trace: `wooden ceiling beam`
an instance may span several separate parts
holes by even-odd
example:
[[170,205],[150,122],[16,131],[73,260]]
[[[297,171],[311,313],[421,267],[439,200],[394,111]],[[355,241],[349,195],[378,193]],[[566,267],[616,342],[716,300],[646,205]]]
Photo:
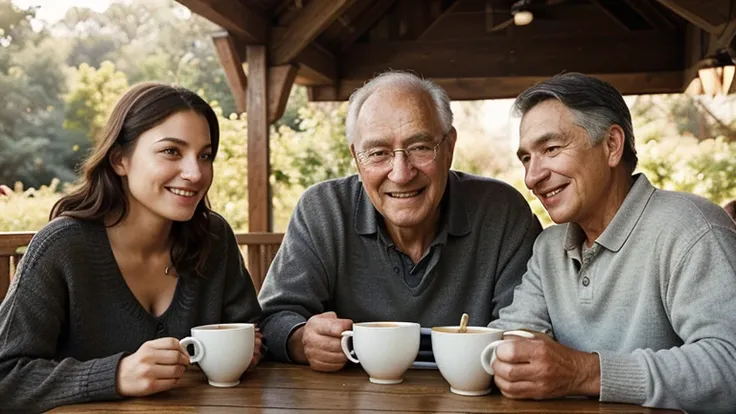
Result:
[[272,16],[276,17],[280,15],[291,6],[295,4],[294,0],[280,0],[276,5],[276,6],[272,8]]
[[317,41],[325,45],[329,45],[332,50],[339,50],[338,46],[342,39],[341,38],[344,33],[350,33],[354,30],[354,26],[359,22],[362,17],[375,3],[374,2],[358,1],[350,4],[336,20],[334,23],[329,26],[318,36]]
[[653,28],[652,24],[626,2],[619,0],[589,0],[594,4],[613,20],[620,24],[624,29],[632,31],[643,30],[648,30]]
[[711,34],[720,35],[730,19],[732,10],[736,7],[736,2],[733,0],[714,0],[707,2],[688,0],[656,0],[661,4],[676,13],[689,22]]
[[[728,21],[719,29],[718,34],[708,32],[693,23],[689,23],[686,30],[685,47],[685,69],[683,81],[686,87],[690,86],[691,82],[697,78],[699,69],[713,65],[712,59],[719,52],[724,50],[733,52],[734,48],[734,42],[736,39],[736,14],[730,16]],[[736,5],[735,3],[731,13],[736,13]]]
[[241,113],[246,112],[246,106],[247,98],[246,94],[247,86],[247,78],[244,71],[242,63],[243,59],[238,52],[238,47],[235,39],[226,32],[222,32],[213,36],[216,51],[226,76],[226,79],[234,99],[237,113]]
[[338,70],[341,78],[365,80],[388,68],[414,71],[430,78],[465,77],[547,76],[562,71],[577,71],[591,73],[655,72],[659,71],[682,70],[684,65],[681,35],[664,32],[630,32],[619,35],[583,36],[564,38],[538,38],[518,39],[513,43],[504,38],[468,41],[408,42],[388,42],[377,44],[356,44],[341,55]]
[[454,9],[462,2],[458,0],[454,0],[454,2],[442,12],[442,14],[432,21],[424,31],[418,36],[417,40],[421,41],[424,38],[435,28],[439,26],[442,21],[449,15],[453,13]]
[[[547,78],[547,76],[527,76],[523,77],[490,77],[468,78],[436,78],[432,80],[445,89],[452,100],[469,100],[514,98],[527,88]],[[642,94],[677,93],[682,91],[683,71],[664,71],[662,72],[626,73],[618,74],[592,74],[592,75],[609,82],[623,94]],[[339,82],[337,86],[317,86],[308,88],[310,101],[345,101],[358,88],[365,82],[361,80],[345,80]]]
[[[242,59],[238,51],[242,49],[234,38],[226,33],[219,33],[213,37],[218,56],[225,71],[227,81],[235,102],[237,114],[247,112],[247,101],[248,79],[243,68]],[[267,67],[267,113],[268,123],[271,124],[277,120],[283,115],[289,94],[297,74],[298,66],[293,64]]]
[[300,13],[288,27],[278,37],[275,33],[270,45],[270,64],[279,65],[290,63],[324,30],[334,21],[349,4],[349,0],[312,0],[303,7]]
[[338,78],[337,64],[334,55],[325,49],[313,43],[303,50],[294,60],[299,66],[299,71],[297,77],[297,83],[303,85],[324,85],[334,83]]
[[710,36],[700,28],[691,23],[686,26],[685,49],[685,66],[683,74],[683,90],[687,89],[692,81],[698,76],[698,70],[703,57],[706,55],[708,47],[704,40],[708,40]]
[[675,27],[672,21],[659,10],[656,3],[646,1],[634,0],[624,0],[629,6],[637,12],[654,27],[660,30],[673,30]]
[[371,5],[364,13],[362,13],[356,21],[352,22],[341,35],[339,41],[339,50],[345,50],[355,42],[381,19],[395,3],[397,0],[375,0]]
[[192,12],[204,17],[237,37],[245,43],[250,44],[263,44],[267,43],[268,37],[268,24],[266,19],[240,2],[220,0],[213,0],[209,1],[201,0],[177,0],[177,2],[190,9]]
[[290,92],[296,76],[298,68],[296,65],[289,64],[268,68],[268,123],[272,124],[283,116]]

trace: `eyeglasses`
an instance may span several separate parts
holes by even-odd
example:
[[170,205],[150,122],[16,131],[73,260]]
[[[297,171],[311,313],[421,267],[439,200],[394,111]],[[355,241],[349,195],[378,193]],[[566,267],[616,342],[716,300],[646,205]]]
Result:
[[446,133],[437,143],[433,145],[426,143],[418,143],[404,149],[400,148],[399,149],[373,148],[357,153],[356,156],[359,164],[366,167],[377,168],[387,167],[393,165],[396,153],[402,151],[409,163],[415,167],[420,167],[428,165],[436,159],[438,148],[446,138]]

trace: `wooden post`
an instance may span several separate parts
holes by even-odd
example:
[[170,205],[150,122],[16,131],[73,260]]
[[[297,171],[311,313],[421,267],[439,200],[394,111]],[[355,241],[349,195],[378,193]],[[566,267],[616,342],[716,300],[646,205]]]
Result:
[[[248,141],[247,145],[248,169],[248,206],[249,232],[272,232],[271,194],[269,182],[270,169],[269,152],[268,105],[268,74],[266,47],[262,45],[247,45],[248,78],[247,99],[247,127]],[[248,266],[254,268],[258,266],[258,252],[248,248]]]
[[10,256],[2,255],[0,258],[0,303],[5,296],[8,290],[10,283],[11,278],[10,267]]

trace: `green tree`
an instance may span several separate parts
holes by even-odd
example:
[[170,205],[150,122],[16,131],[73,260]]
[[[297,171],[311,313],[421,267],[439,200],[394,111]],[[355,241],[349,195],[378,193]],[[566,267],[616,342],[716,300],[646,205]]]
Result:
[[271,179],[274,197],[274,226],[276,231],[284,231],[296,202],[306,188],[318,182],[346,176],[357,172],[347,144],[345,132],[346,103],[311,103],[299,109],[299,123],[296,130],[283,124],[277,131],[272,132],[271,151],[272,174]]
[[485,127],[483,107],[484,101],[452,102],[452,108],[454,116],[454,125],[457,131],[457,136],[452,167],[453,169],[483,176],[498,177],[503,174],[511,168],[513,155],[508,144],[508,138],[504,136],[495,136]]
[[118,69],[126,74],[131,84],[149,80],[175,83],[199,92],[209,100],[218,102],[225,116],[235,111],[234,101],[228,87],[223,70],[216,55],[211,36],[218,29],[214,24],[199,16],[191,14],[188,9],[173,0],[133,0],[129,2],[114,2],[101,14],[85,8],[74,8],[69,10],[64,18],[55,28],[63,33],[72,43],[68,61],[70,65],[77,66],[83,63],[96,66],[106,59],[112,61]]
[[637,137],[643,142],[675,136],[689,136],[704,140],[723,135],[728,141],[736,139],[733,108],[736,103],[736,96],[732,95],[712,97],[702,96],[690,96],[683,94],[671,94],[667,95],[657,95],[637,96],[631,108],[632,117]]
[[0,0],[0,94],[3,98],[0,104],[0,182],[9,183],[21,181],[28,186],[39,186],[57,177],[64,181],[70,181],[75,178],[74,167],[81,159],[80,144],[84,144],[84,137],[63,129],[64,106],[60,96],[65,90],[66,80],[63,68],[63,51],[58,48],[45,30],[34,32],[30,26],[33,11],[19,9],[7,0]]
[[214,181],[208,194],[213,210],[223,215],[235,230],[247,231],[248,224],[247,219],[248,206],[247,199],[247,126],[244,114],[241,118],[233,114],[228,117],[223,117],[221,108],[214,103],[214,109],[218,115],[220,128],[220,139],[217,156],[214,165]]
[[116,69],[112,62],[104,61],[98,69],[83,63],[74,72],[71,90],[65,97],[66,103],[64,127],[69,130],[78,131],[94,139],[103,128],[110,113],[116,102],[129,87],[126,75]]
[[645,173],[656,187],[669,190],[690,192],[705,197],[719,205],[736,198],[736,149],[736,143],[729,142],[723,137],[699,141],[695,138],[689,137],[676,137],[657,141],[651,140],[639,146],[639,165],[638,170]]

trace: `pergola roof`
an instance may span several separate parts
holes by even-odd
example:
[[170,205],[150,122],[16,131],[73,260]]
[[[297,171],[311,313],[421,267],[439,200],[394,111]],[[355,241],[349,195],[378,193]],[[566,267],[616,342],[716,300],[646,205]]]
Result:
[[[308,86],[310,100],[346,100],[352,91],[374,75],[389,68],[411,70],[433,79],[447,89],[452,99],[481,99],[513,97],[536,81],[564,71],[578,71],[603,77],[626,94],[682,92],[694,75],[694,70],[701,61],[718,49],[729,47],[734,37],[736,10],[732,0],[508,0],[178,0],[182,4],[224,28],[230,35],[230,63],[246,62],[246,44],[266,45],[268,66],[297,64],[296,83]],[[534,15],[534,21],[525,27],[509,24],[514,3],[527,5]],[[222,59],[234,82],[246,82],[238,68]]]
[[[606,79],[625,94],[682,92],[692,81],[702,77],[703,90],[729,90],[735,68],[701,74],[697,70],[717,55],[728,57],[717,64],[730,64],[736,24],[736,0],[176,0],[190,9],[225,29],[213,38],[239,113],[247,111],[248,195],[249,232],[272,231],[268,124],[281,117],[293,83],[306,85],[311,101],[344,100],[364,82],[385,69],[407,69],[438,82],[454,100],[513,97],[535,82],[564,71],[579,71]],[[515,26],[511,21],[512,13],[526,7],[535,17],[529,26]],[[258,256],[249,254],[251,265]]]

